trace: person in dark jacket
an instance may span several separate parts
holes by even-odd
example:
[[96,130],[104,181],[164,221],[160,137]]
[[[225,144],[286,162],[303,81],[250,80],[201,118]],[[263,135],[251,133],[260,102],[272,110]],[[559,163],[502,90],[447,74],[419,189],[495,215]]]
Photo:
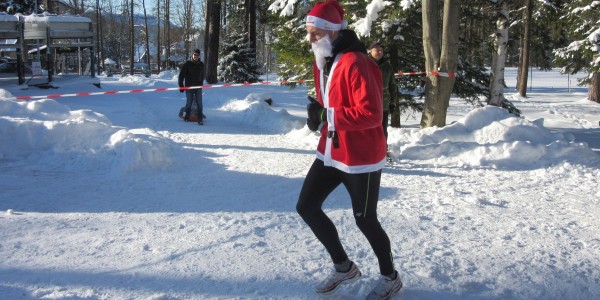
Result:
[[[192,58],[184,63],[181,68],[178,79],[178,84],[180,88],[202,86],[204,79],[204,65],[200,60],[200,49],[195,49],[192,55]],[[186,92],[186,103],[184,120],[189,122],[189,119],[193,102],[196,101],[197,105],[198,124],[203,126],[203,117],[202,92],[202,88],[196,88],[192,89],[180,89],[180,93]]]
[[392,66],[388,60],[383,57],[384,53],[382,45],[378,43],[372,43],[369,50],[369,55],[378,65],[382,73],[383,89],[383,119],[382,123],[387,143],[388,131],[389,115],[394,112],[397,102],[397,86],[395,80],[395,73]]

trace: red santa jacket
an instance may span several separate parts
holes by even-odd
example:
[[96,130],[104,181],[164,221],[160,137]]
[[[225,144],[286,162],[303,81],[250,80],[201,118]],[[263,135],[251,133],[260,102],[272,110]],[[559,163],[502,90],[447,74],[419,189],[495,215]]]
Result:
[[376,171],[382,169],[386,160],[386,142],[382,125],[382,78],[377,64],[364,53],[354,51],[337,54],[333,62],[327,81],[324,83],[324,76],[315,63],[313,64],[315,84],[318,101],[326,108],[326,120],[321,130],[321,135],[317,149],[317,158],[322,160],[326,166],[331,166],[348,173],[363,173]]

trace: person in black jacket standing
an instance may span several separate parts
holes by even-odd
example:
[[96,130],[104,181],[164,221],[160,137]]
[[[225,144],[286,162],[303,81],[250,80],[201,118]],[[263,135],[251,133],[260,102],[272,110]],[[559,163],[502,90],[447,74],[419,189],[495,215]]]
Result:
[[[395,111],[397,103],[397,96],[398,92],[395,77],[395,73],[391,64],[384,56],[383,46],[375,41],[369,48],[369,55],[378,65],[382,74],[383,90],[383,121],[382,123],[387,144],[388,132],[388,128],[389,116]],[[388,161],[390,158],[388,152]]]
[[[201,86],[203,85],[204,77],[204,65],[200,60],[200,49],[195,49],[192,55],[192,58],[184,63],[181,68],[178,79],[178,84],[180,88],[186,87]],[[184,120],[189,122],[189,117],[191,113],[192,103],[196,101],[198,110],[197,112],[199,125],[203,125],[203,117],[202,92],[202,88],[197,88],[193,89],[180,89],[180,93],[186,92],[186,103]]]

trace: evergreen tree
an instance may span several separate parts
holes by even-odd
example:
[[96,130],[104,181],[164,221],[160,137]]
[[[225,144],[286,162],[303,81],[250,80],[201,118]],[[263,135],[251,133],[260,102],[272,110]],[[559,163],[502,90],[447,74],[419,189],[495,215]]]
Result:
[[490,96],[489,86],[491,77],[484,65],[491,65],[491,60],[492,42],[489,38],[491,33],[495,30],[490,13],[493,11],[480,3],[468,1],[464,1],[461,5],[461,9],[462,13],[460,22],[459,49],[459,61],[457,69],[456,79],[452,93],[458,97],[475,106],[482,106],[481,98],[486,98]]
[[[312,80],[313,76],[312,68],[313,58],[309,44],[306,38],[305,19],[307,14],[316,1],[301,0],[296,2],[283,0],[276,0],[269,8],[269,13],[268,20],[272,27],[271,49],[277,54],[278,74],[282,80]],[[306,83],[312,85],[312,81]],[[290,86],[295,87],[294,82]]]
[[[403,7],[401,2],[380,2],[385,6],[381,7],[372,6],[379,3],[362,0],[355,2],[347,2],[345,6],[350,25],[361,36],[368,46],[373,42],[377,42],[383,46],[385,54],[396,72],[422,71],[424,65],[423,46],[421,35],[421,14],[419,10],[420,6],[416,1],[405,1]],[[396,103],[396,109],[390,116],[391,127],[401,127],[401,115],[409,115],[422,111],[422,103],[417,102],[417,98],[424,94],[421,85],[424,75],[408,75],[395,77],[398,88],[398,103]],[[367,16],[364,8],[371,5],[367,11]],[[377,19],[373,14],[377,11]]]
[[589,74],[580,80],[580,85],[590,85],[590,91],[589,96],[590,100],[596,101],[600,102],[600,87],[597,87],[600,83],[600,23],[598,23],[600,12],[600,2],[591,0],[575,0],[565,2],[562,14],[566,25],[566,30],[569,36],[570,44],[565,47],[555,49],[555,62],[564,68],[560,72],[574,74],[583,71]]
[[554,0],[543,2],[534,2],[534,8],[531,45],[531,64],[541,70],[549,70],[552,68],[553,50],[567,45],[567,39],[565,33],[561,28],[564,26],[560,19],[562,12],[560,9],[560,2],[564,2],[564,0]]
[[[585,71],[591,74],[600,72],[600,15],[598,12],[600,9],[600,2],[591,0],[575,0],[566,2],[563,11],[563,20],[571,42],[568,46],[554,50],[556,64],[563,67],[562,72],[572,74]],[[580,81],[581,85],[590,83],[591,76],[587,76]]]
[[237,83],[250,82],[257,82],[259,79],[261,64],[256,61],[256,57],[254,49],[251,46],[248,38],[248,34],[244,32],[238,33],[233,32],[227,37],[222,45],[217,73],[220,81]]
[[[425,60],[423,51],[421,5],[418,0],[375,2],[371,0],[360,0],[350,1],[338,0],[346,11],[346,18],[350,28],[355,30],[368,47],[372,42],[381,42],[393,67],[399,72],[424,71]],[[489,43],[489,36],[494,27],[487,12],[481,9],[481,5],[465,1],[461,9],[470,11],[461,20],[461,27],[471,24],[471,30],[460,35],[460,50],[458,75],[452,93],[475,105],[481,105],[479,98],[489,97],[489,74],[482,66],[491,59]],[[279,75],[284,78],[312,79],[312,65],[313,57],[305,37],[306,33],[304,22],[307,13],[316,1],[301,0],[297,1],[277,0],[270,6],[271,22],[275,38],[272,47],[277,53],[277,61],[279,65]],[[400,127],[400,113],[411,113],[419,110],[422,105],[414,100],[423,95],[422,83],[424,75],[398,76],[399,97],[398,110],[391,116],[392,126]],[[468,18],[472,15],[478,16],[475,22]],[[382,3],[383,7],[373,7]]]
[[[511,19],[510,34],[511,38],[509,44],[507,61],[507,65],[515,65],[517,57],[518,59],[518,70],[517,83],[516,87],[520,96],[525,97],[527,92],[529,71],[530,67],[536,67],[541,70],[548,70],[552,68],[552,50],[559,47],[559,45],[564,46],[564,40],[560,35],[562,25],[560,21],[560,11],[557,3],[564,0],[551,0],[543,2],[539,1],[527,0],[524,4],[523,1],[511,1]],[[513,57],[515,61],[511,63],[508,58]]]

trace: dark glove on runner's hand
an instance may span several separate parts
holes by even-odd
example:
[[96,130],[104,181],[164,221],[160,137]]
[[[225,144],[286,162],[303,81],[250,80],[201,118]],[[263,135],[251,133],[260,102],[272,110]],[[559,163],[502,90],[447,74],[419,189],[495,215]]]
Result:
[[311,131],[317,131],[321,123],[324,119],[325,110],[321,104],[314,98],[310,96],[307,96],[310,102],[307,106],[307,111],[308,115],[307,124]]

